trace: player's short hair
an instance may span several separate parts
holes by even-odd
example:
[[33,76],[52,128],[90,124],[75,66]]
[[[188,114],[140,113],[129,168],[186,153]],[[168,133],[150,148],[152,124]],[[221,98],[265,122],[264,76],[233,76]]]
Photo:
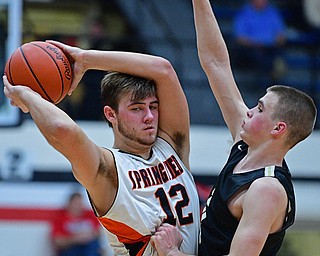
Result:
[[308,137],[311,133],[313,131],[316,119],[317,111],[316,107],[312,98],[305,93],[295,88],[287,86],[281,85],[275,85],[268,88],[266,92],[272,92],[276,94],[278,98],[277,104],[274,108],[272,118],[286,123],[289,131],[285,144],[291,148],[301,141]]
[[[140,77],[122,73],[118,72],[110,71],[104,77],[101,82],[101,94],[102,106],[110,106],[117,114],[119,102],[122,97],[128,93],[132,94],[131,101],[137,101],[142,100],[150,96],[156,96],[156,87],[154,81],[150,80]],[[112,127],[111,123],[107,120],[106,120],[111,128]]]

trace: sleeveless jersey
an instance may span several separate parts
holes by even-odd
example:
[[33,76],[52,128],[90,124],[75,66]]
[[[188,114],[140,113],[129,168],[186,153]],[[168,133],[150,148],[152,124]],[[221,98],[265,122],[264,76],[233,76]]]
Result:
[[107,230],[108,239],[115,255],[146,256],[157,255],[157,253],[149,242],[151,236],[157,227],[163,222],[172,224],[178,227],[183,237],[183,242],[181,246],[182,251],[189,254],[197,254],[198,241],[200,225],[200,214],[199,199],[193,177],[189,170],[185,166],[169,143],[159,137],[152,149],[152,154],[150,158],[146,160],[139,156],[113,149],[110,149],[114,156],[118,178],[118,190],[113,205],[105,215],[98,218],[100,222]]
[[219,175],[216,186],[212,191],[207,201],[206,206],[203,211],[201,226],[201,234],[199,248],[199,255],[225,255],[229,254],[231,243],[239,223],[230,212],[228,208],[228,201],[241,187],[250,185],[255,180],[262,177],[273,177],[279,180],[287,194],[288,199],[287,214],[282,229],[268,236],[262,251],[260,255],[270,256],[276,254],[280,248],[284,238],[286,229],[293,224],[295,216],[295,199],[293,187],[291,180],[291,175],[284,160],[282,166],[271,166],[243,173],[238,173],[234,174],[233,171],[238,162],[247,155],[248,147],[243,141],[240,141],[232,147],[230,155],[227,162]]

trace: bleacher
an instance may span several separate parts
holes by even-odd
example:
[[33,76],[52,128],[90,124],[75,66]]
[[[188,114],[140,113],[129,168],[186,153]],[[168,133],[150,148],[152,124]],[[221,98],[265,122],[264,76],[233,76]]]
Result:
[[[224,124],[218,107],[209,88],[206,78],[200,66],[196,50],[196,42],[191,1],[177,1],[164,0],[160,1],[154,0],[139,0],[131,1],[121,0],[116,2],[119,8],[130,23],[135,24],[139,35],[146,44],[146,50],[151,53],[166,57],[173,63],[184,87],[189,102],[191,113],[191,122],[195,124],[209,124],[220,125]],[[313,44],[312,31],[307,25],[301,10],[301,1],[279,1],[273,0],[274,4],[278,5],[288,27],[288,42],[283,51],[284,60],[287,66],[287,71],[280,82],[300,89],[313,96],[319,105],[320,79],[319,73],[320,59],[320,51],[318,46]],[[232,29],[233,19],[238,9],[245,1],[225,1],[219,0],[212,3],[213,7],[223,34],[230,51],[236,51],[232,39]],[[233,69],[236,80],[248,105],[251,106],[256,103],[257,98],[264,93],[256,89],[254,68],[250,69],[244,69],[234,64]]]
[[[119,37],[135,46],[130,49],[162,56],[170,60],[177,72],[186,93],[190,107],[191,124],[224,125],[220,111],[209,87],[207,79],[200,65],[197,53],[196,39],[191,1],[183,0],[176,1],[166,0],[117,0],[106,3],[102,1],[92,1],[89,6],[83,1],[72,1],[67,2],[59,1],[54,1],[50,4],[29,3],[25,5],[24,30],[24,40],[31,40],[27,34],[30,26],[37,32],[38,39],[56,37],[68,43],[67,37],[82,38],[86,36],[85,18],[83,14],[92,12],[95,8],[95,3],[100,3],[104,12],[103,17],[108,25],[109,39],[115,41],[114,45],[119,46]],[[287,67],[287,71],[280,82],[300,89],[313,96],[317,104],[320,105],[320,50],[318,45],[314,43],[316,39],[312,29],[305,20],[301,8],[301,0],[284,1],[280,0],[270,0],[280,8],[288,27],[287,33],[289,42],[283,50],[283,54]],[[233,18],[240,7],[246,0],[235,1],[214,0],[212,5],[232,58],[237,50],[234,45],[232,34]],[[249,107],[255,105],[257,100],[264,92],[257,89],[256,75],[253,68],[244,68],[232,61],[234,75],[243,96]],[[126,27],[130,28],[129,32]]]

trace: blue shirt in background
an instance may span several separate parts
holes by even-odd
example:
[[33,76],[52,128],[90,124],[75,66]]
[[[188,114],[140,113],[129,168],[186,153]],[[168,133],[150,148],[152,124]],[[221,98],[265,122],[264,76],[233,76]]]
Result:
[[261,44],[267,46],[271,46],[275,44],[277,36],[285,33],[285,25],[281,16],[279,12],[274,6],[268,5],[263,9],[259,10],[255,9],[252,5],[246,4],[238,13],[235,19],[234,27],[235,39],[240,37],[245,38],[252,42]]

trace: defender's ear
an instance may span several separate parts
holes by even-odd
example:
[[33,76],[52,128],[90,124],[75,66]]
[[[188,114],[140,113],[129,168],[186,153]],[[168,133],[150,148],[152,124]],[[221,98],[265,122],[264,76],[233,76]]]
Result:
[[104,110],[104,115],[107,120],[112,123],[114,122],[116,118],[115,112],[110,106],[106,106],[102,109]]
[[281,134],[286,131],[287,127],[286,123],[284,122],[278,122],[277,124],[271,132],[273,135],[280,134]]

